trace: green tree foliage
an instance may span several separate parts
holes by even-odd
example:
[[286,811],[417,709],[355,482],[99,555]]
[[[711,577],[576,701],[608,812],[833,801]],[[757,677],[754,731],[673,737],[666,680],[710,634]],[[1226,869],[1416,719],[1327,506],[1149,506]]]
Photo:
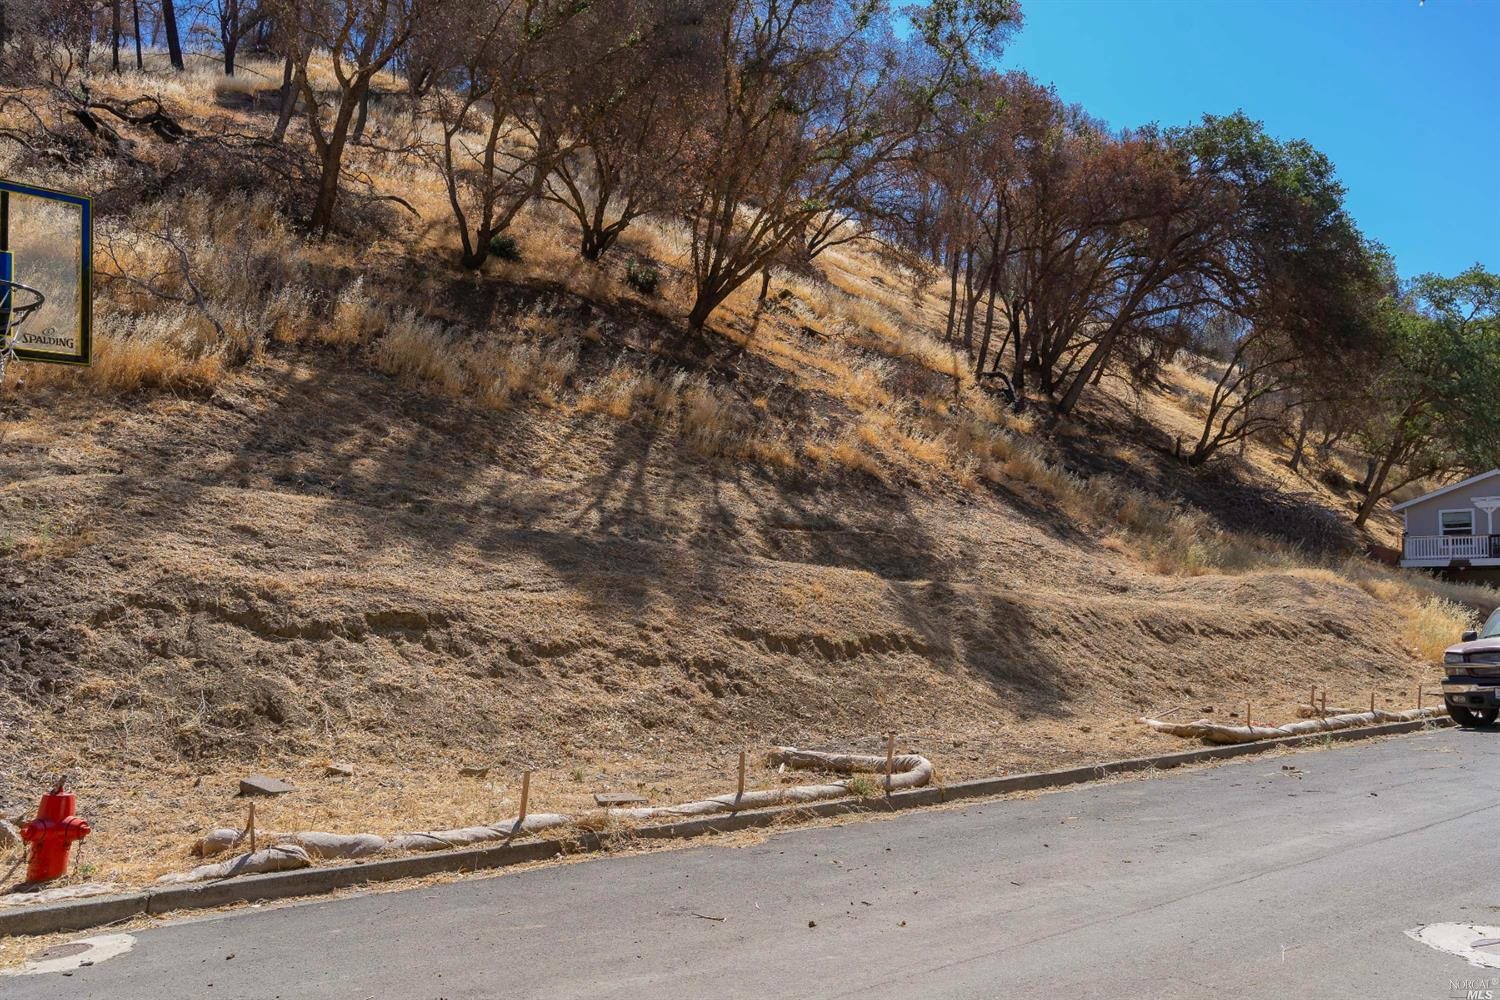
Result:
[[1384,297],[1391,267],[1384,251],[1366,242],[1344,206],[1344,190],[1328,157],[1303,140],[1279,141],[1267,135],[1262,125],[1238,113],[1225,117],[1207,116],[1197,125],[1174,131],[1171,138],[1198,170],[1216,178],[1234,194],[1235,208],[1225,257],[1232,280],[1224,285],[1223,319],[1204,326],[1198,345],[1224,366],[1211,394],[1202,433],[1187,459],[1200,464],[1224,446],[1280,424],[1293,407],[1326,398],[1344,377],[1371,368],[1379,344],[1370,334],[1370,309]]
[[1402,299],[1387,301],[1379,318],[1387,358],[1372,385],[1368,417],[1359,433],[1362,445],[1377,463],[1355,523],[1363,526],[1380,500],[1403,486],[1416,481],[1487,469],[1500,463],[1500,409],[1495,406],[1496,387],[1500,385],[1500,277],[1477,265],[1452,278],[1428,274],[1416,279]]

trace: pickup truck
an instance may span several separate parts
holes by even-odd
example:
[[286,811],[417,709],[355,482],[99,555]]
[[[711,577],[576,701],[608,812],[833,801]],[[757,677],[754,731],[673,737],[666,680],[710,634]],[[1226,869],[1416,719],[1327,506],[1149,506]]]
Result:
[[1444,662],[1446,673],[1442,686],[1447,711],[1459,725],[1468,727],[1493,724],[1500,713],[1500,609],[1496,609],[1481,628],[1464,632],[1460,643],[1445,650]]

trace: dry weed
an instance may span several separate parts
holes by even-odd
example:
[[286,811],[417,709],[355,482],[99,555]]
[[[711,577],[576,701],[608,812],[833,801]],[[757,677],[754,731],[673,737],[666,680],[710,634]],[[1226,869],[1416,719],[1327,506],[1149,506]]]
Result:
[[356,345],[368,342],[386,330],[391,320],[388,310],[371,299],[366,290],[363,275],[342,289],[335,300],[329,322],[314,328],[310,340],[331,345]]
[[520,399],[530,398],[552,408],[560,405],[561,394],[577,367],[577,342],[562,342],[544,346],[532,343],[513,344],[503,349],[477,351],[470,362],[485,403],[495,409],[507,409]]
[[373,347],[371,357],[376,368],[392,376],[416,380],[447,395],[458,396],[464,391],[467,381],[459,357],[459,349],[438,324],[420,317],[410,308],[395,316],[388,331]]

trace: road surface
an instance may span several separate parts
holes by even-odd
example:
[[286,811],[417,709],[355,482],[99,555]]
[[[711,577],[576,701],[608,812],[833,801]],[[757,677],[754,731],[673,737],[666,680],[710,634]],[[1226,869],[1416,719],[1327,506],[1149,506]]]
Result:
[[1416,925],[1449,921],[1500,924],[1496,847],[1500,812],[1500,733],[1449,730],[1302,754],[1247,759],[1215,768],[827,828],[793,830],[745,848],[709,847],[583,862],[403,892],[390,892],[181,922],[137,933],[130,953],[72,973],[0,979],[4,1000],[226,998],[529,998],[663,998],[1332,997],[1449,998],[1457,981],[1500,976],[1407,938]]

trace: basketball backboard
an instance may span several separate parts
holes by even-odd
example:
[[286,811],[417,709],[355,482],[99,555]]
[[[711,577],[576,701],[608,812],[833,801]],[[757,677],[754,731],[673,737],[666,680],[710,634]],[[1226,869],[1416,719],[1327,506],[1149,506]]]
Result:
[[91,357],[92,208],[87,198],[0,179],[0,347],[13,334],[13,352],[20,360],[70,364],[89,364]]

